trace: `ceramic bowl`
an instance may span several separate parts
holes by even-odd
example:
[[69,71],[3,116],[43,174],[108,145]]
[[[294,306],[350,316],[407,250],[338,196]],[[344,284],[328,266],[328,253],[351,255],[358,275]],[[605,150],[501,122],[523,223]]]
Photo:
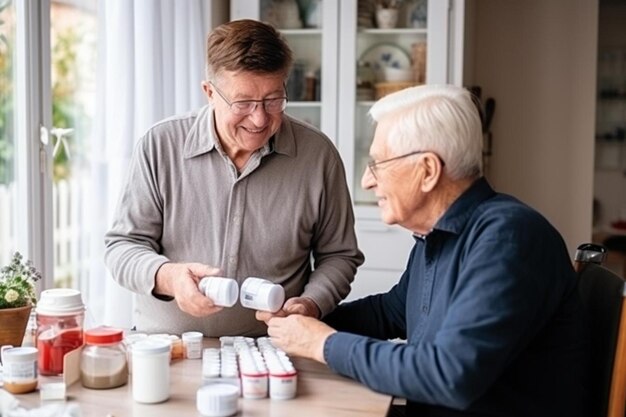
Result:
[[402,69],[390,67],[386,67],[382,69],[384,81],[394,81],[392,82],[401,81],[412,81],[413,74],[412,70],[408,69]]

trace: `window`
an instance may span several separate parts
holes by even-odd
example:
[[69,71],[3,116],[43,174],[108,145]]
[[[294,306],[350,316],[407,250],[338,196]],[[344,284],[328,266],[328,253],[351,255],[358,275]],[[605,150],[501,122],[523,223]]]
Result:
[[0,1],[0,203],[0,265],[6,264],[12,255],[12,251],[16,246],[16,235],[18,224],[16,211],[19,206],[17,199],[16,149],[17,145],[16,136],[15,110],[16,106],[14,93],[16,84],[14,68],[15,58],[15,45],[16,35],[15,26],[16,12],[12,2]]
[[86,214],[89,197],[86,193],[90,186],[92,123],[95,106],[97,52],[96,37],[97,33],[96,0],[44,0],[36,2],[13,0],[0,0],[0,202],[0,264],[6,263],[16,249],[31,259],[44,274],[46,287],[79,287],[87,281],[90,220]]
[[92,187],[92,163],[93,123],[96,100],[97,31],[96,0],[58,1],[52,0],[50,12],[51,88],[52,100],[52,127],[50,131],[52,150],[52,186],[54,286],[80,288],[88,283],[90,234],[93,221],[90,217],[89,204],[91,200],[89,194]]
[[[135,141],[148,127],[164,117],[187,112],[207,103],[200,86],[204,71],[204,38],[212,20],[226,19],[228,0],[209,2],[199,0],[176,3],[164,0],[151,2],[80,0],[0,0],[0,174],[0,262],[7,262],[15,250],[22,252],[43,273],[43,288],[72,287],[80,290],[94,322],[129,327],[132,304],[131,294],[110,280],[103,261],[104,239]],[[135,71],[147,67],[150,71]]]

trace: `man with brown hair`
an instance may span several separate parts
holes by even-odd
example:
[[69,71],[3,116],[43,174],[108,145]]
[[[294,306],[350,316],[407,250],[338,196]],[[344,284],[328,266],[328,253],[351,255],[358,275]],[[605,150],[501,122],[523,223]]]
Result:
[[203,276],[219,275],[236,279],[240,285],[247,276],[263,277],[283,286],[287,295],[283,312],[320,317],[332,310],[348,293],[357,267],[364,261],[354,235],[354,217],[342,162],[334,145],[323,133],[285,114],[287,100],[285,85],[293,61],[291,49],[273,27],[253,20],[239,20],[219,26],[208,36],[206,78],[202,85],[209,104],[193,114],[169,118],[153,126],[136,145],[127,183],[122,193],[113,226],[106,236],[106,262],[118,284],[136,293],[135,324],[142,331],[179,333],[190,330],[200,330],[207,336],[264,334],[265,326],[254,319],[254,311],[244,309],[239,305],[222,310],[198,290],[198,282]]

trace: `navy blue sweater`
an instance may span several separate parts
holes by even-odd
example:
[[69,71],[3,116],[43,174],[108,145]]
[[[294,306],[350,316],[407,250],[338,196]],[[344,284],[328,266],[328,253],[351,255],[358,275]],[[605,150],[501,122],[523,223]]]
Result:
[[[584,416],[588,393],[584,387],[587,352],[587,344],[582,306],[575,287],[576,280],[568,252],[560,235],[541,215],[512,197],[494,192],[485,179],[479,179],[453,204],[425,238],[416,238],[406,269],[398,283],[388,292],[341,305],[324,320],[340,331],[328,338],[324,348],[325,359],[334,371],[357,380],[377,391],[407,398],[409,411],[422,416],[516,416],[525,417]],[[406,344],[387,341],[395,338],[406,339]]]

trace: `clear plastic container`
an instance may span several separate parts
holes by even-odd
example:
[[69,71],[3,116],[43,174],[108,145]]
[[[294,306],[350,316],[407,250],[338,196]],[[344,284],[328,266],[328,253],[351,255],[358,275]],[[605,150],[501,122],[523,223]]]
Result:
[[50,289],[42,292],[36,310],[37,331],[36,336],[36,346],[39,352],[38,358],[39,374],[44,375],[58,375],[63,373],[63,359],[65,354],[82,346],[83,342],[84,305],[79,291],[71,289]]
[[85,345],[81,353],[81,381],[83,386],[94,389],[106,389],[118,387],[126,384],[128,380],[128,370],[126,353],[123,341],[123,330],[109,327],[99,327],[85,331]]

